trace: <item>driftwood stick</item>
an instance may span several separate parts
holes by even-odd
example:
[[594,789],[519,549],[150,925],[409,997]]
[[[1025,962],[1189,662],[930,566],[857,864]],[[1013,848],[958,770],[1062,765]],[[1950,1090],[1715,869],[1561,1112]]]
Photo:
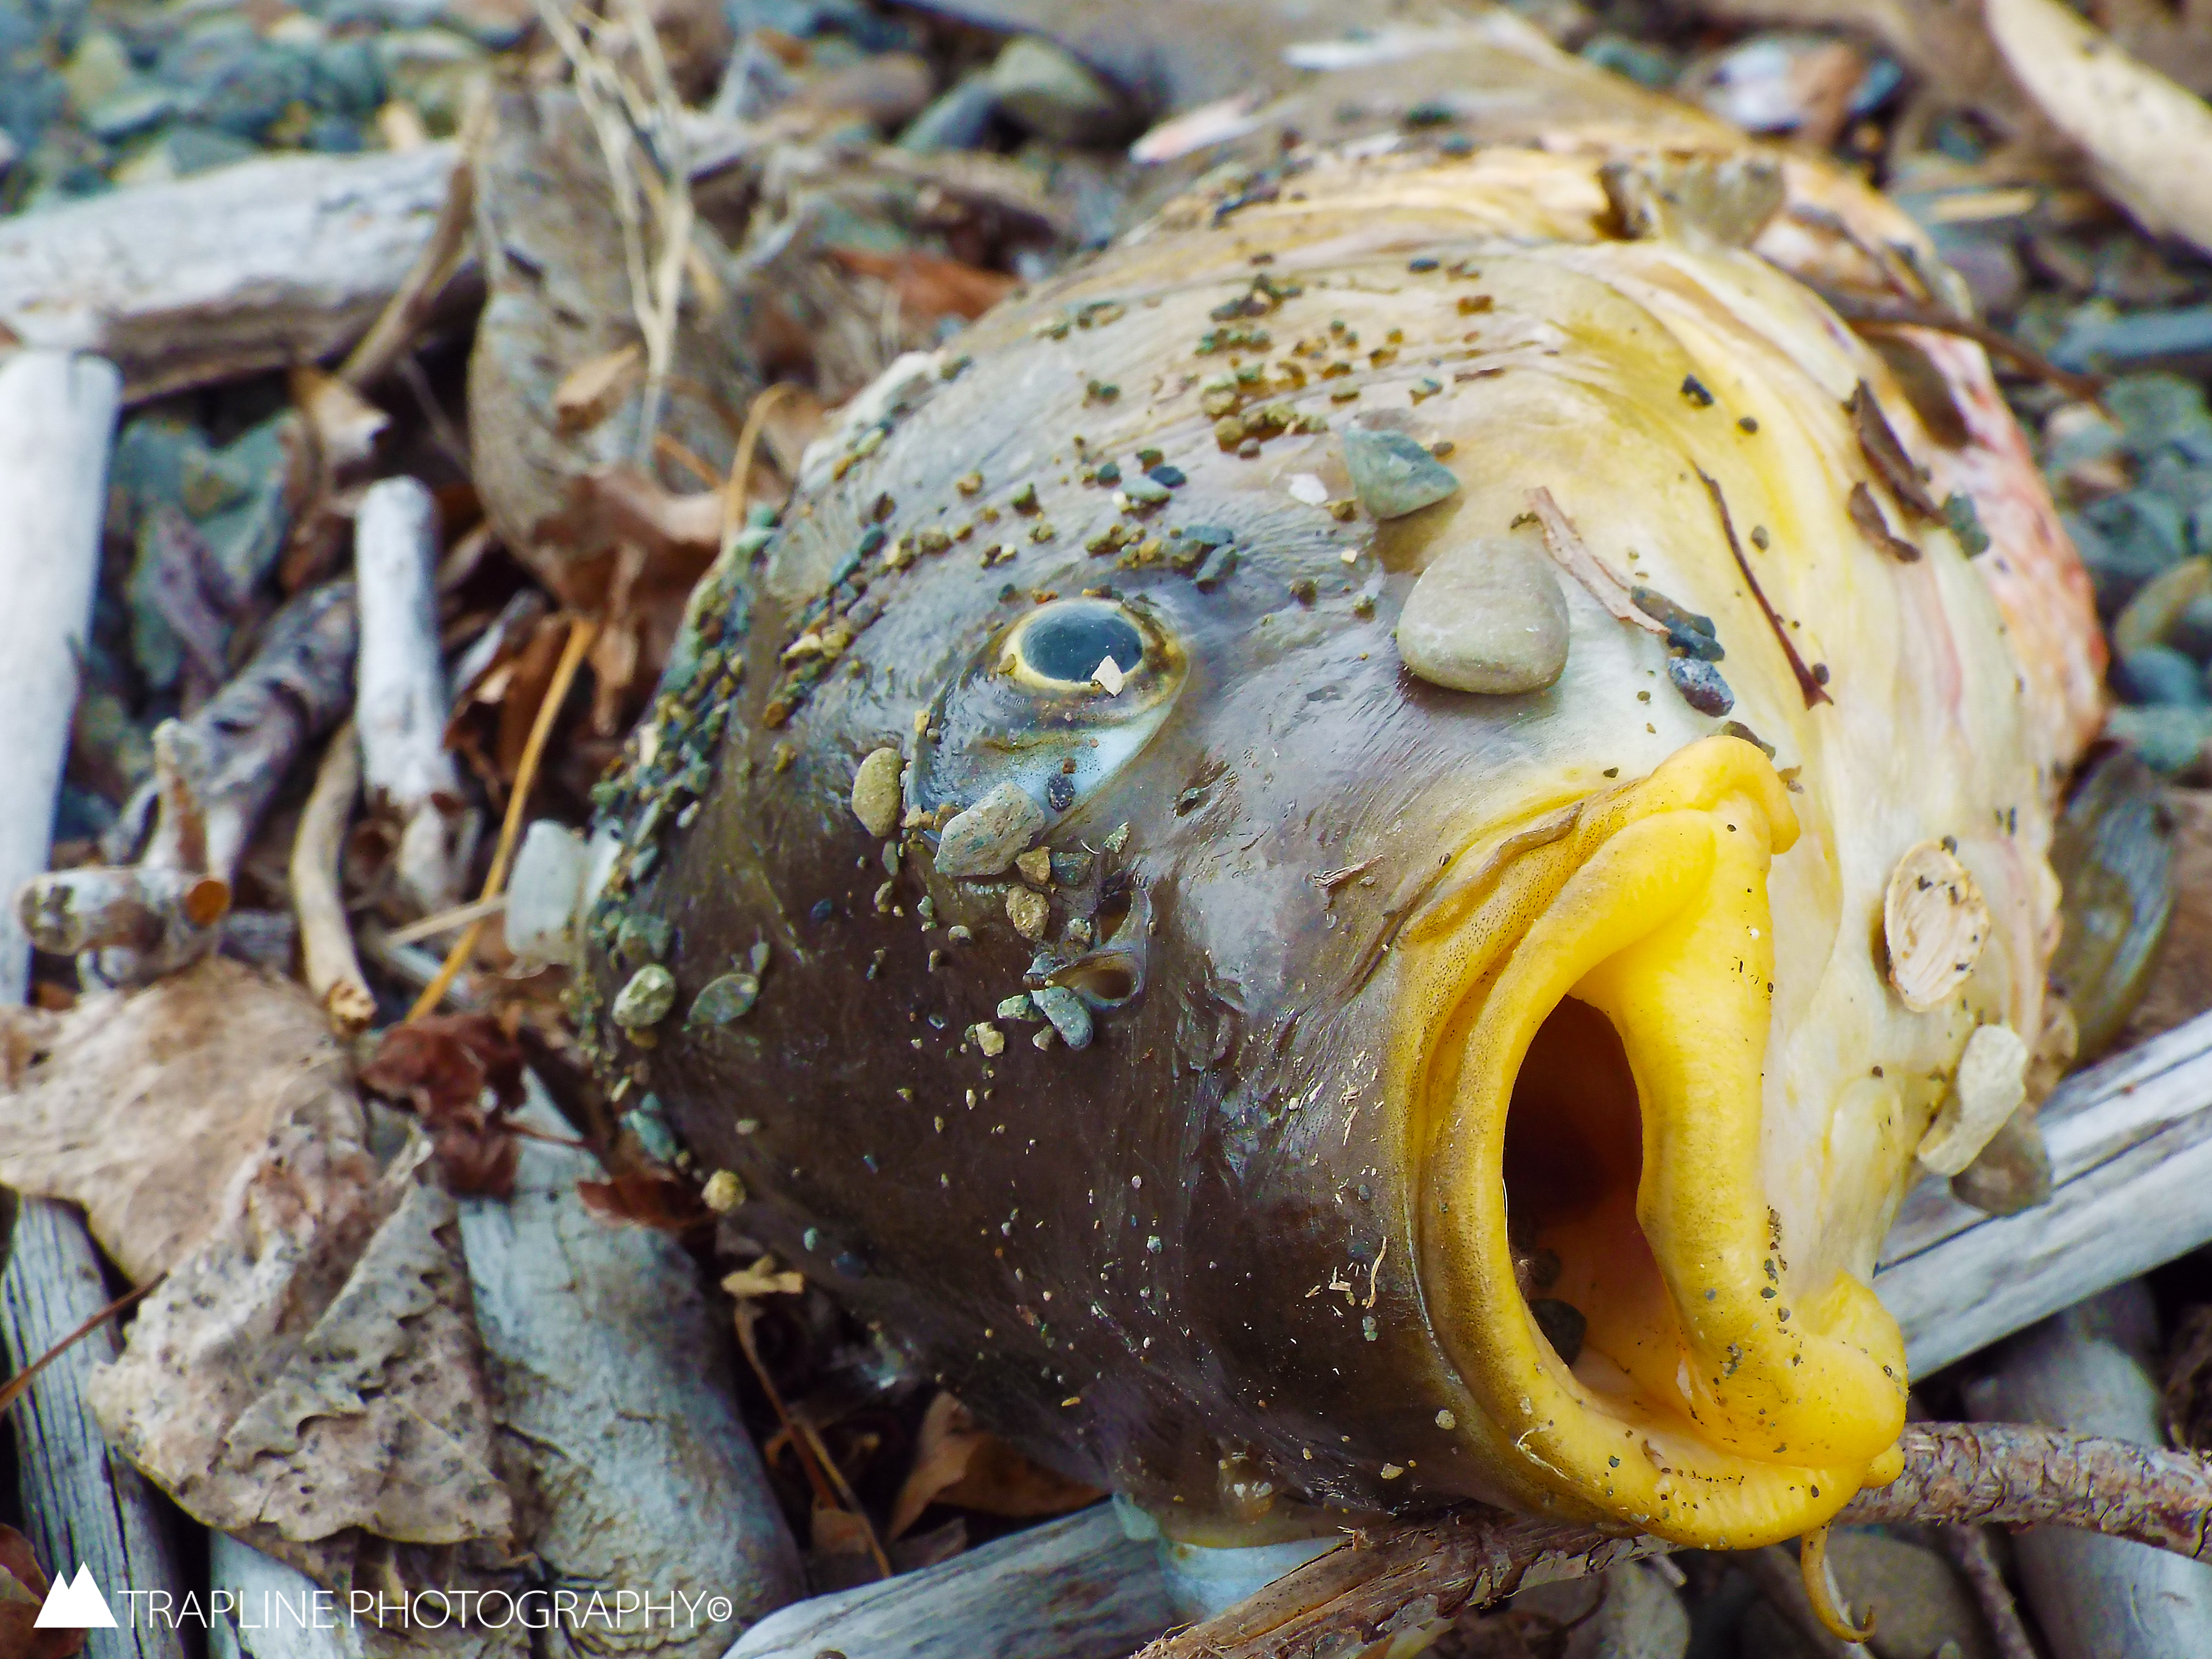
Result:
[[547,1589],[623,1586],[664,1602],[673,1595],[727,1599],[694,1626],[608,1633],[594,1650],[666,1659],[716,1659],[738,1630],[801,1593],[799,1554],[734,1402],[732,1343],[701,1293],[695,1265],[674,1239],[644,1228],[612,1224],[592,1215],[578,1195],[576,1182],[603,1177],[598,1161],[576,1145],[534,1076],[528,1076],[530,1097],[516,1120],[526,1132],[512,1198],[463,1197],[459,1221],[501,1434],[540,1470],[539,1519],[532,1545]]
[[[155,1494],[138,1474],[110,1451],[83,1398],[83,1387],[97,1367],[113,1358],[121,1345],[111,1325],[104,1325],[52,1361],[32,1382],[13,1413],[27,1531],[40,1562],[55,1577],[71,1575],[82,1563],[118,1611],[122,1589],[179,1591],[181,1580]],[[96,1254],[76,1209],[52,1200],[22,1199],[8,1266],[0,1280],[0,1340],[17,1368],[33,1362],[109,1302]],[[186,1649],[178,1632],[157,1627],[132,1628],[118,1613],[118,1628],[88,1632],[87,1659],[185,1659]]]
[[288,866],[289,885],[299,927],[303,978],[341,1030],[363,1030],[374,1018],[375,1004],[363,976],[343,905],[340,877],[343,842],[361,783],[360,746],[353,724],[342,725],[328,744],[297,831]]
[[[1612,1538],[1592,1529],[1470,1510],[1382,1534],[1321,1557],[1217,1618],[1152,1644],[1139,1659],[1304,1659],[1356,1650],[1358,1644],[1489,1606],[1528,1585],[1600,1571],[1673,1547],[1650,1537]],[[2212,1560],[2212,1468],[2197,1457],[2029,1425],[1924,1424],[1908,1425],[1903,1437],[1906,1472],[1891,1486],[1859,1493],[1838,1518],[1847,1524],[1904,1522],[2070,1527],[2155,1546],[2199,1560]]]
[[1109,1505],[1101,1505],[988,1543],[935,1566],[795,1604],[766,1618],[741,1638],[725,1659],[817,1659],[824,1651],[889,1659],[996,1659],[1000,1656],[1048,1656],[1050,1659],[1120,1659],[1173,1622],[1174,1611],[1152,1544],[1128,1540]]
[[2212,1239],[2212,1015],[2205,1015],[2068,1079],[2038,1114],[2054,1166],[2051,1200],[2008,1218],[1989,1216],[1954,1200],[1946,1183],[1930,1179],[1909,1195],[1882,1249],[1873,1286],[1905,1330],[1911,1374],[1917,1378]]
[[0,320],[29,344],[98,351],[118,365],[128,401],[338,353],[368,329],[400,286],[431,236],[457,160],[454,145],[352,156],[275,157],[88,199],[0,226]]
[[[2168,1551],[2080,1531],[2050,1528],[2017,1540],[2021,1585],[2054,1659],[2212,1659],[2212,1561],[2201,1547],[2192,1561]],[[2160,1349],[2156,1311],[2146,1286],[2136,1280],[2104,1292],[2031,1329],[1996,1352],[1993,1367],[1966,1389],[1967,1408],[1978,1416],[2031,1421],[2154,1448],[2163,1443],[2163,1401],[2154,1378]]]
[[[13,895],[18,884],[47,867],[54,801],[66,752],[79,681],[78,656],[89,626],[105,504],[107,457],[116,416],[118,378],[110,365],[55,352],[26,351],[0,365],[0,589],[8,598],[0,612],[0,894]],[[20,1003],[27,988],[28,944],[9,905],[0,915],[0,1001]]]
[[416,915],[446,910],[459,902],[477,838],[477,816],[465,807],[457,768],[443,741],[449,702],[433,584],[439,539],[437,505],[426,486],[410,477],[378,481],[363,495],[355,528],[356,585],[360,617],[356,714],[362,775],[373,812],[397,825],[394,876],[401,900]]
[[[46,866],[54,803],[78,686],[77,657],[89,620],[118,380],[110,365],[48,351],[25,351],[0,364],[0,589],[9,599],[0,609],[0,890],[9,890]],[[56,1577],[86,1565],[107,1595],[126,1588],[176,1590],[179,1585],[155,1503],[137,1473],[111,1459],[81,1394],[85,1376],[118,1346],[112,1328],[104,1327],[51,1363],[28,1386],[14,1414],[26,1526],[40,1563]],[[0,1287],[0,1343],[15,1369],[27,1366],[109,1302],[94,1251],[76,1211],[50,1200],[21,1200]],[[86,1652],[94,1659],[183,1659],[184,1647],[173,1632],[124,1630],[89,1632]],[[0,917],[0,1002],[20,1003],[27,984],[28,947],[9,917]]]

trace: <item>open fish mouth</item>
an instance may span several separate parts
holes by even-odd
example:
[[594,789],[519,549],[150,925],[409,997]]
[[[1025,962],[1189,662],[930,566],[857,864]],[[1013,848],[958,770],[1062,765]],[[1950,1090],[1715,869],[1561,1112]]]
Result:
[[1762,1189],[1760,1144],[1776,942],[1767,898],[1768,866],[1798,835],[1786,787],[1756,746],[1719,736],[1688,744],[1644,780],[1564,809],[1544,824],[1462,857],[1466,867],[1402,938],[1405,993],[1396,1055],[1425,1301],[1471,1409],[1455,1414],[1470,1450],[1507,1474],[1535,1506],[1607,1516],[1685,1544],[1747,1548],[1822,1523],[1863,1486],[1893,1478],[1907,1391],[1902,1338],[1869,1288],[1846,1272],[1809,1284],[1790,1273],[1781,1223]]

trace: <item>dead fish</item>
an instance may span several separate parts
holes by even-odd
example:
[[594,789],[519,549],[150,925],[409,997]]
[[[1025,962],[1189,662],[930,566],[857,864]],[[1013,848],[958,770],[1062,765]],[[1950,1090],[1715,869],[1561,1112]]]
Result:
[[[1551,143],[1299,149],[1267,187],[1210,182],[1096,260],[988,314],[945,352],[900,362],[818,444],[758,575],[720,572],[627,773],[602,787],[601,842],[621,846],[592,915],[579,1023],[618,1086],[656,1094],[702,1164],[741,1178],[746,1231],[834,1286],[993,1425],[1048,1462],[1127,1495],[1187,1541],[1243,1543],[1324,1532],[1346,1517],[1468,1498],[1737,1548],[1800,1534],[1896,1470],[1908,1379],[1898,1328],[1869,1287],[1875,1250],[1978,1027],[2036,1038],[2058,898],[2048,860],[2056,784],[2096,726],[2101,652],[2085,580],[1978,346],[1926,331],[1864,345],[1800,279],[1881,292],[1898,247],[1941,276],[1913,228],[1857,184],[1531,51],[1516,111],[1557,109]],[[636,913],[667,924],[676,1014],[641,1028],[609,1013],[643,963],[619,943]],[[886,747],[902,755],[896,859],[854,813],[856,772]],[[742,1021],[681,1017],[762,938],[776,960]],[[1494,592],[1536,642],[1495,635]],[[1856,495],[1915,559],[1870,538]],[[1419,605],[1422,645],[1401,659],[1399,624]],[[959,822],[962,877],[936,864]]]

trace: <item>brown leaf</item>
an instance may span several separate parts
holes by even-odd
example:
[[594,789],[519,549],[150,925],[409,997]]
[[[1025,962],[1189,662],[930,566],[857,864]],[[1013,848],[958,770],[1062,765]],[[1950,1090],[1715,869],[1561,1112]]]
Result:
[[0,1654],[6,1659],[71,1659],[85,1647],[86,1632],[80,1629],[38,1629],[34,1626],[52,1582],[37,1560],[27,1537],[12,1527],[0,1523]]
[[902,313],[910,321],[933,322],[950,315],[974,320],[1001,299],[1016,285],[1014,277],[914,249],[895,255],[843,246],[828,249],[830,257],[848,270],[887,282],[898,297]]
[[506,1120],[524,1097],[520,1050],[495,1018],[482,1014],[425,1016],[386,1030],[374,1056],[359,1074],[362,1086],[385,1097],[409,1104],[427,1127],[443,1182],[450,1192],[503,1197],[512,1194],[518,1155],[515,1131]]
[[643,354],[638,343],[631,342],[585,361],[566,375],[553,392],[552,405],[559,430],[571,435],[592,429],[608,418],[644,374]]
[[682,1177],[658,1172],[617,1172],[607,1181],[580,1180],[576,1184],[579,1196],[588,1209],[605,1220],[641,1226],[678,1236],[713,1218],[692,1183]]
[[390,423],[390,416],[343,381],[312,365],[301,363],[290,370],[290,387],[295,404],[303,417],[314,443],[325,485],[333,476],[370,458],[377,440]]
[[303,1101],[259,1146],[222,1200],[210,1234],[145,1300],[122,1355],[88,1386],[88,1401],[111,1442],[197,1519],[292,1557],[355,1528],[398,1542],[435,1545],[486,1539],[503,1547],[513,1527],[511,1503],[493,1468],[492,1417],[453,1197],[419,1177],[428,1151],[418,1140],[380,1169],[357,1099],[329,1088]]
[[950,1394],[941,1393],[931,1402],[920,1431],[915,1462],[894,1505],[887,1536],[895,1539],[904,1534],[933,1503],[941,1503],[1012,1518],[1040,1518],[1066,1512],[1097,1501],[1100,1491],[1038,1466],[1006,1443],[975,1426],[972,1415]]
[[204,1238],[241,1164],[301,1099],[343,1088],[346,1064],[321,1009],[295,984],[212,957],[142,990],[92,995],[63,1016],[14,1015],[0,1026],[0,1071],[17,1071],[13,1086],[0,1087],[0,1183],[82,1206],[94,1237],[134,1282],[143,1283],[176,1263]]

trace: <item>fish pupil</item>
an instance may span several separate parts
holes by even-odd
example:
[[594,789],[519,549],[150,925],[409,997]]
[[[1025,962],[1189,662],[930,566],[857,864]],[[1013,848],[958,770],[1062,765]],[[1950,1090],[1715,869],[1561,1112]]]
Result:
[[1037,678],[1080,684],[1090,681],[1101,661],[1110,656],[1124,675],[1134,672],[1144,660],[1144,640],[1134,625],[1118,608],[1096,603],[1065,605],[1038,615],[1020,636],[1019,648],[1026,666]]

